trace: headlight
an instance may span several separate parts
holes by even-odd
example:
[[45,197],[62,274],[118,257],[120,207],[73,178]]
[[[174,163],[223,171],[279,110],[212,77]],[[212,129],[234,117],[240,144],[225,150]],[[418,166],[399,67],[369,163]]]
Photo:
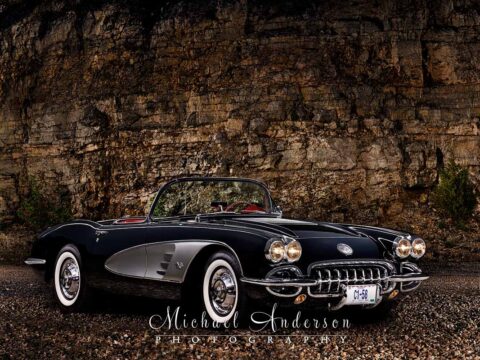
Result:
[[412,242],[412,246],[411,255],[412,257],[417,259],[421,257],[425,254],[426,249],[426,245],[425,243],[421,238],[417,238]]
[[287,259],[289,262],[293,262],[299,260],[302,254],[302,248],[299,242],[295,240],[287,244],[286,249],[286,253]]
[[405,238],[402,238],[395,242],[395,251],[396,255],[400,258],[405,258],[409,256],[411,252],[412,247],[410,241]]
[[299,260],[302,254],[302,247],[298,241],[290,237],[286,236],[283,236],[270,239],[265,248],[265,257],[273,263],[277,263],[283,260],[287,260],[289,262],[294,262]]
[[280,261],[284,258],[285,254],[285,246],[283,242],[279,240],[274,240],[270,245],[269,252],[268,250],[267,257],[268,259],[275,263]]

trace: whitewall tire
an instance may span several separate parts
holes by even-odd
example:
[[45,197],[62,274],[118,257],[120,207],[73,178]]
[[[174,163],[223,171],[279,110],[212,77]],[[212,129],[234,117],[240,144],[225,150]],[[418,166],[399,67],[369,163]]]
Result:
[[72,245],[66,245],[58,253],[55,263],[53,280],[54,284],[54,295],[62,310],[69,312],[77,311],[82,309],[86,303],[87,294],[85,274],[83,274],[81,257],[80,253],[76,247]]
[[202,296],[204,308],[208,316],[214,321],[218,323],[223,324],[233,319],[235,314],[241,307],[243,300],[242,288],[239,283],[238,271],[238,267],[234,259],[228,254],[222,252],[213,255],[208,261],[203,278],[202,287]]
[[73,253],[69,251],[65,251],[58,256],[56,263],[54,277],[55,290],[58,300],[65,306],[72,306],[77,300],[80,292],[81,280],[81,276],[79,264],[77,259]]

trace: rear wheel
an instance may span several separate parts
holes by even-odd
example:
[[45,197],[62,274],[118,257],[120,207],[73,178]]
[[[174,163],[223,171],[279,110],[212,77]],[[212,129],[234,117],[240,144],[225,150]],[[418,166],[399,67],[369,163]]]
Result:
[[246,299],[243,284],[239,281],[240,277],[240,268],[238,263],[234,257],[230,254],[222,251],[216,253],[209,258],[206,265],[202,283],[202,302],[204,309],[211,320],[221,324],[235,320],[235,313],[239,313],[236,317],[239,322],[243,315]]
[[86,277],[84,276],[81,256],[79,250],[73,245],[65,245],[59,252],[56,259],[55,264],[53,282],[54,280],[54,295],[63,312],[73,312],[80,311],[85,309],[89,299],[89,292],[87,288]]

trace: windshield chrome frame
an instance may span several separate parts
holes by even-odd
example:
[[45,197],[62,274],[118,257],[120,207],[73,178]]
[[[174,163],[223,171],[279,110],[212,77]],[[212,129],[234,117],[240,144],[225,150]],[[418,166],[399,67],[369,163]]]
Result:
[[[181,178],[176,178],[169,181],[162,186],[157,193],[151,206],[147,218],[148,223],[159,219],[176,218],[181,217],[180,215],[176,216],[153,218],[153,214],[154,210],[161,195],[173,184],[181,182],[196,181],[225,182],[243,182],[252,183],[262,187],[268,197],[269,204],[270,208],[270,212],[260,213],[255,214],[258,215],[280,215],[281,217],[281,212],[277,212],[276,210],[278,207],[273,200],[270,192],[266,185],[262,182],[257,180],[245,178],[225,177],[179,177]],[[193,215],[190,216],[206,215],[208,214],[199,214]]]

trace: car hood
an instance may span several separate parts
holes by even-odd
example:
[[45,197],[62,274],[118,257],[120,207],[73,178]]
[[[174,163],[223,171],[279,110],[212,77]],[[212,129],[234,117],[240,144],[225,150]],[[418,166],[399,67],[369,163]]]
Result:
[[[284,235],[292,237],[296,239],[301,243],[303,251],[301,262],[308,264],[316,261],[350,259],[373,259],[380,258],[383,253],[381,243],[374,239],[364,235],[344,225],[330,223],[307,221],[303,221],[280,218],[254,217],[246,217],[233,220],[224,220],[225,225],[243,226],[260,230],[270,233],[272,237]],[[338,244],[345,244],[351,247],[354,252],[350,255],[346,255],[337,249]]]

